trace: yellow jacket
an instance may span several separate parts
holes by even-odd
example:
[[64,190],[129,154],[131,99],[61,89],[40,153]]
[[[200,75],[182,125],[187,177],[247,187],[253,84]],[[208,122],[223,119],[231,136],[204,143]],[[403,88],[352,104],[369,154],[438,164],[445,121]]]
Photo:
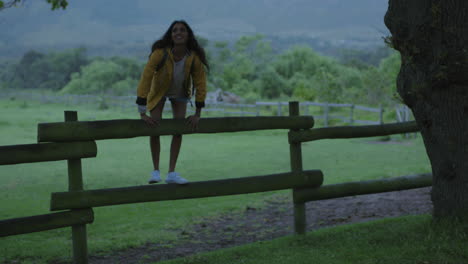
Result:
[[[142,105],[146,104],[146,108],[149,112],[155,107],[168,90],[172,84],[173,75],[174,59],[170,49],[166,47],[167,57],[163,66],[156,72],[156,68],[163,58],[164,54],[164,49],[156,49],[151,55],[143,71],[137,90],[137,104]],[[189,52],[185,62],[184,71],[184,82],[183,84],[187,98],[191,98],[192,90],[195,87],[195,99],[196,107],[200,108],[205,106],[206,90],[206,75],[204,66],[200,59],[195,52]],[[155,85],[151,85],[153,81]]]

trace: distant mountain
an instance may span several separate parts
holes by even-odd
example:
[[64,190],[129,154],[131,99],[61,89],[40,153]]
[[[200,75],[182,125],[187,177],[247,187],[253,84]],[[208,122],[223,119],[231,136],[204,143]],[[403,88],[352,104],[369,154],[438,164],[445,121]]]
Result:
[[381,37],[389,33],[382,21],[388,5],[388,0],[287,0],[196,0],[163,1],[159,0],[70,0],[68,8],[63,11],[50,11],[50,6],[43,0],[26,0],[25,4],[17,8],[6,9],[0,12],[0,26],[2,30],[0,37],[0,58],[32,48],[47,49],[58,49],[82,45],[104,49],[107,46],[120,45],[124,46],[141,45],[149,46],[151,42],[160,37],[174,19],[186,19],[197,34],[213,41],[220,40],[233,40],[242,35],[259,33],[281,39],[294,38],[319,40],[338,45],[362,48],[381,43]]

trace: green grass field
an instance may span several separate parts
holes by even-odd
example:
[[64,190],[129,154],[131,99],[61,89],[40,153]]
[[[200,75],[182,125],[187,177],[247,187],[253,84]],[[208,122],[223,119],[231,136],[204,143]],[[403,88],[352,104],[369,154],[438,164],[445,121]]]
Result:
[[366,223],[355,224],[323,229],[300,236],[290,236],[268,241],[263,241],[241,246],[158,263],[165,264],[267,264],[282,264],[286,263],[303,264],[316,263],[339,264],[462,264],[468,263],[468,230],[464,230],[458,227],[434,226],[431,222],[431,216],[408,216],[397,218],[380,220]]
[[[212,217],[227,212],[240,212],[247,206],[261,206],[265,200],[274,195],[287,195],[291,191],[279,191],[266,193],[199,199],[136,204],[95,208],[95,222],[88,226],[88,243],[90,254],[94,254],[141,245],[148,241],[164,241],[177,240],[177,233],[168,228],[181,228],[204,217]],[[192,181],[253,176],[290,171],[287,130],[232,133],[192,135],[185,135],[177,170],[185,177]],[[320,169],[324,172],[325,184],[392,177],[430,171],[430,165],[421,139],[419,138],[386,144],[374,144],[375,138],[344,140],[324,140],[302,144],[304,169]],[[49,213],[50,192],[66,191],[68,187],[66,161],[0,166],[0,219],[4,219]],[[83,159],[83,169],[85,189],[93,189],[145,185],[152,167],[147,137],[128,139],[98,141],[98,158]],[[0,122],[0,145],[28,144],[36,143],[38,122],[63,122],[63,110],[77,110],[79,120],[100,120],[137,118],[137,113],[95,109],[88,106],[70,108],[59,104],[48,105],[18,100],[2,100],[0,104],[2,115]],[[21,263],[41,263],[51,259],[71,260],[70,228],[9,237],[0,239],[0,263],[17,259]],[[161,168],[163,172],[167,170],[170,137],[163,137]],[[400,136],[395,134],[394,139],[401,140]]]

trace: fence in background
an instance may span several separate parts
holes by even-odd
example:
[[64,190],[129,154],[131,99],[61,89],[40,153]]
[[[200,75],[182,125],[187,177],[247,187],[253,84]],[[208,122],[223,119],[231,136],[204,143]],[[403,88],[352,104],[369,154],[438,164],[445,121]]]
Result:
[[[348,125],[363,124],[367,125],[374,124],[384,124],[384,111],[396,111],[396,122],[405,122],[414,120],[408,107],[404,105],[398,105],[393,108],[375,107],[371,107],[353,104],[324,103],[312,102],[301,102],[299,106],[301,112],[306,116],[313,115],[316,121],[316,126],[321,126],[326,127],[337,124],[344,124]],[[95,107],[95,109],[114,109],[124,111],[136,111],[135,100],[135,96],[107,96],[85,95],[55,95],[42,93],[6,90],[0,96],[0,98],[16,100],[37,101],[45,104],[50,103],[60,103],[71,106],[78,105],[87,105]],[[287,112],[288,102],[259,102],[251,104],[238,104],[219,102],[206,102],[206,107],[202,110],[208,117],[235,116],[287,116]],[[359,119],[356,117],[364,115],[368,116],[370,112],[372,116],[372,120]],[[188,113],[194,113],[193,107],[188,107]],[[170,107],[165,107],[164,111],[171,111]]]

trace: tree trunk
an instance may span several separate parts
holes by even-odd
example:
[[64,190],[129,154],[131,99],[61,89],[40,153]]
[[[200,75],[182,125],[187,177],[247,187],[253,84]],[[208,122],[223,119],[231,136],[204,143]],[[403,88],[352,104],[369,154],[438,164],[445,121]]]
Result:
[[397,82],[397,89],[404,102],[409,106],[413,113],[421,132],[429,159],[431,163],[433,176],[432,200],[434,207],[433,214],[435,218],[454,216],[468,221],[468,0],[389,0],[389,7],[385,17],[385,23],[390,30],[392,36],[388,38],[390,44],[401,53],[402,63]]

